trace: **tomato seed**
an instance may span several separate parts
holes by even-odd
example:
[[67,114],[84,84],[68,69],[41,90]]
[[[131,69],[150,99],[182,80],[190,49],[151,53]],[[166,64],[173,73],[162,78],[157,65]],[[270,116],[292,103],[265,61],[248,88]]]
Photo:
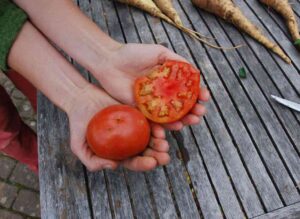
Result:
[[147,108],[149,112],[150,110],[150,112],[155,110],[159,105],[159,99],[153,99],[155,100],[151,100],[147,102]]
[[141,91],[140,89],[140,94],[141,96],[145,96],[151,94],[153,91],[153,85],[151,84],[144,84],[142,87]]
[[171,103],[177,112],[181,110],[183,107],[183,103],[180,101],[176,100],[172,100]]
[[167,116],[169,112],[168,107],[167,105],[162,105],[160,110],[158,116],[163,117],[163,116]]

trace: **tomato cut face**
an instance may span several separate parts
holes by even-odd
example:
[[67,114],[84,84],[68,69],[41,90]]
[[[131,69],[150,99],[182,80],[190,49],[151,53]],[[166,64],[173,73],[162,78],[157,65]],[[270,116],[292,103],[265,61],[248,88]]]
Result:
[[138,78],[135,82],[134,89],[137,106],[146,117],[151,120],[158,123],[167,123],[176,121],[180,119],[190,111],[197,101],[199,93],[200,76],[200,72],[188,63],[176,61],[167,61],[162,65],[152,70],[148,75]]

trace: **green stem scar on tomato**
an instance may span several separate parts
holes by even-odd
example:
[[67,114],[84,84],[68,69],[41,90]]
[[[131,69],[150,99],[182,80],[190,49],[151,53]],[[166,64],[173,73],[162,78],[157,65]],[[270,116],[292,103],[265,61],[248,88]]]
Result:
[[126,105],[114,105],[103,109],[94,116],[89,123],[86,136],[88,144],[93,152],[98,156],[106,159],[117,160],[123,160],[143,152],[146,148],[150,139],[150,126],[147,120],[141,112],[134,108]]
[[200,89],[199,87],[200,81],[200,72],[188,63],[176,61],[166,61],[164,64],[152,70],[148,75],[138,78],[135,82],[134,88],[135,98],[138,107],[147,118],[158,123],[168,123],[176,121],[180,119],[188,113],[193,107],[197,101]]

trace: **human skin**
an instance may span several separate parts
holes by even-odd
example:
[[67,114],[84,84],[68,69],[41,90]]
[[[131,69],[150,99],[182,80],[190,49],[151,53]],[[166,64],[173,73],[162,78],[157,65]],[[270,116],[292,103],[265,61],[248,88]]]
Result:
[[92,153],[86,142],[85,134],[88,123],[93,115],[105,107],[114,104],[119,103],[102,90],[86,81],[62,55],[52,47],[52,46],[44,37],[31,23],[27,22],[23,27],[11,49],[8,58],[8,65],[18,72],[34,85],[39,90],[45,94],[53,103],[67,113],[69,119],[70,129],[70,143],[72,151],[90,171],[95,171],[103,169],[114,169],[121,165],[131,170],[138,171],[145,171],[150,170],[159,165],[164,165],[168,163],[170,158],[167,152],[169,148],[168,144],[164,138],[164,132],[159,128],[152,128],[152,137],[150,145],[143,154],[121,162],[103,159],[98,157]]
[[[159,45],[133,44],[122,44],[114,40],[104,33],[100,28],[81,12],[77,6],[71,0],[41,0],[37,1],[33,0],[15,0],[16,3],[27,12],[32,22],[51,40],[90,72],[101,84],[106,91],[113,97],[119,101],[126,104],[134,105],[134,101],[132,89],[135,79],[140,76],[147,73],[151,69],[169,59],[183,61],[187,60],[164,47]],[[164,127],[173,130],[179,130],[185,125],[191,125],[199,123],[201,118],[206,112],[205,106],[201,104],[196,104],[189,114],[179,121],[164,125]],[[208,101],[210,97],[208,90],[202,87],[199,98],[200,101]],[[163,132],[160,125],[155,125],[154,128],[160,128],[161,132],[158,136],[163,137]]]

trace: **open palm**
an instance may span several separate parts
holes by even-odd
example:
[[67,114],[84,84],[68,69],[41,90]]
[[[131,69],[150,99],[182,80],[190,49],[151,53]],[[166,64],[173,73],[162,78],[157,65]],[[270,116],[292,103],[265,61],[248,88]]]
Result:
[[[84,90],[74,101],[71,105],[68,114],[70,126],[70,141],[72,151],[90,171],[95,171],[103,169],[114,169],[120,165],[135,171],[145,171],[150,170],[159,165],[164,165],[168,163],[170,159],[168,154],[169,146],[167,142],[164,138],[164,136],[157,136],[163,131],[152,127],[152,134],[150,143],[147,149],[142,154],[120,162],[100,158],[95,155],[88,146],[85,137],[87,127],[90,120],[96,113],[105,107],[119,103],[104,92],[92,85]],[[159,134],[154,130],[158,130]]]
[[[96,71],[92,72],[95,77],[99,80],[105,90],[116,99],[125,104],[135,105],[133,93],[133,85],[136,78],[147,73],[156,66],[162,64],[167,60],[175,60],[188,62],[184,58],[174,53],[163,46],[150,44],[125,44],[118,49],[112,52],[105,64],[100,66]],[[204,115],[206,111],[205,107],[200,104],[196,104],[189,114],[187,115],[180,121],[164,125],[164,127],[173,130],[179,130],[185,125],[190,125],[198,123],[200,121],[200,117]],[[199,97],[200,101],[208,101],[209,97],[209,93],[206,88],[202,88]]]

